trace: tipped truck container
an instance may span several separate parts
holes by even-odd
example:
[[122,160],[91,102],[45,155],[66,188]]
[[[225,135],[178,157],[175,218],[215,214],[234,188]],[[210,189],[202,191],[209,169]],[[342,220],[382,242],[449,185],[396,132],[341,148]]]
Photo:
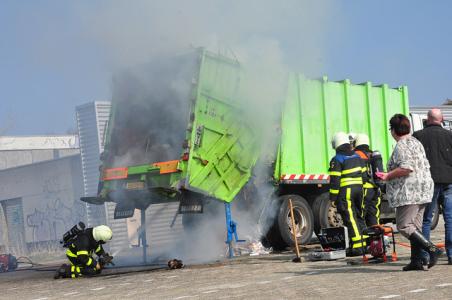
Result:
[[230,203],[248,181],[259,154],[255,136],[241,110],[239,92],[241,71],[239,63],[235,60],[203,50],[199,50],[192,53],[158,61],[124,73],[115,79],[112,104],[112,111],[105,139],[105,150],[101,157],[102,163],[98,197],[86,197],[81,200],[94,204],[99,204],[109,201],[116,202],[115,218],[131,217],[135,208],[145,209],[152,204],[173,201],[181,202],[179,213],[202,211],[204,198],[215,199]]

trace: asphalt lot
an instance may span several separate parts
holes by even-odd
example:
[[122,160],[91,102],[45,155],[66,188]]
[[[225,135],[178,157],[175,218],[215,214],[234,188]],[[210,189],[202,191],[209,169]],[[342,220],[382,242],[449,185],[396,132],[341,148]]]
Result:
[[[179,270],[168,270],[162,265],[133,268],[124,268],[110,269],[102,276],[88,279],[64,280],[52,280],[53,272],[46,271],[46,267],[40,271],[30,270],[0,274],[0,299],[153,299],[331,299],[452,299],[452,266],[448,266],[446,256],[441,258],[438,265],[426,272],[402,272],[401,268],[409,261],[409,248],[398,247],[398,262],[362,265],[359,258],[334,261],[326,261],[294,263],[290,260],[295,256],[289,252],[252,257],[244,257],[216,262],[211,264],[191,265]],[[436,242],[442,242],[444,233],[442,220],[431,238]],[[303,258],[311,250],[303,249]],[[407,241],[397,235],[398,241]]]

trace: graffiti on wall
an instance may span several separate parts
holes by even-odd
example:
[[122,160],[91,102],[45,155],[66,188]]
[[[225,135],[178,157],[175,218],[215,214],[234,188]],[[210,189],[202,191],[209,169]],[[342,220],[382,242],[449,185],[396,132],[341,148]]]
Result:
[[75,224],[84,219],[84,207],[82,203],[78,201],[73,202],[72,207],[67,206],[59,197],[52,202],[48,203],[44,210],[34,209],[34,212],[26,216],[27,226],[32,227],[32,242],[59,240],[67,230]]

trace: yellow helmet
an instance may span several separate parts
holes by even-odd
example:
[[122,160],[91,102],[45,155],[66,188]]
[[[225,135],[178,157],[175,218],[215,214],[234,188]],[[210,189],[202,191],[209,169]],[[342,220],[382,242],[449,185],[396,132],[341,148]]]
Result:
[[112,231],[108,226],[104,225],[100,225],[93,228],[93,237],[97,242],[101,241],[105,242],[112,239]]
[[337,149],[340,146],[344,144],[350,144],[349,136],[346,133],[342,132],[338,132],[334,134],[331,142],[332,144],[333,149]]

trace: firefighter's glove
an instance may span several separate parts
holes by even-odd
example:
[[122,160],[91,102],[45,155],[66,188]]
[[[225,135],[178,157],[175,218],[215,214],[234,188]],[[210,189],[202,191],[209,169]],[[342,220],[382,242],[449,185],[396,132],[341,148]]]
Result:
[[113,256],[112,256],[107,253],[106,253],[99,258],[99,263],[101,266],[101,268],[104,268],[106,265],[110,264],[114,266],[113,260]]

